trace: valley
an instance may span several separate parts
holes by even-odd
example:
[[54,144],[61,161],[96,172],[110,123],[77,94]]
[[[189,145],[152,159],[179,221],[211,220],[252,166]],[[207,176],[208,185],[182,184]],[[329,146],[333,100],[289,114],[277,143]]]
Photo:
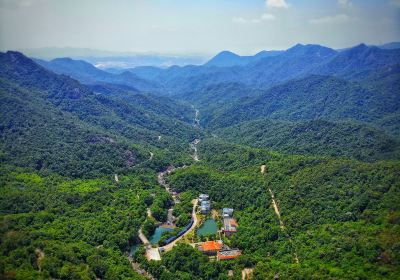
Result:
[[233,279],[397,279],[400,275],[399,265],[400,139],[399,49],[386,49],[362,44],[341,51],[322,46],[298,44],[284,51],[264,51],[252,56],[240,56],[223,51],[203,65],[173,66],[165,68],[146,66],[120,70],[97,68],[86,61],[62,57],[49,61],[28,58],[22,53],[11,51],[0,54],[0,133],[1,186],[0,215],[1,250],[0,271],[3,279]]

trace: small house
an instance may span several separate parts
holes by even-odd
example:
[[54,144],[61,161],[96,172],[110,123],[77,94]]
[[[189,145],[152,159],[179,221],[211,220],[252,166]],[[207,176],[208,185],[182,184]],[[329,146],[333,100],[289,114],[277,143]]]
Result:
[[229,250],[224,250],[218,251],[217,255],[217,259],[218,261],[223,260],[227,260],[236,258],[240,256],[241,254],[241,250],[237,249],[231,249]]
[[222,248],[222,242],[212,241],[207,241],[203,243],[203,244],[199,246],[199,250],[203,253],[209,255],[216,255],[218,251],[220,251]]
[[237,232],[237,228],[238,226],[237,221],[233,218],[224,218],[223,221],[223,230],[222,228],[223,233],[227,236],[229,236],[232,234]]
[[206,194],[200,194],[198,199],[201,204],[203,201],[208,201],[209,200],[209,196]]
[[201,204],[200,208],[200,212],[203,214],[209,214],[211,210],[211,206],[210,201],[202,201]]
[[230,208],[223,208],[223,212],[222,210],[223,214],[222,212],[224,218],[232,217],[233,215],[233,213],[234,209]]

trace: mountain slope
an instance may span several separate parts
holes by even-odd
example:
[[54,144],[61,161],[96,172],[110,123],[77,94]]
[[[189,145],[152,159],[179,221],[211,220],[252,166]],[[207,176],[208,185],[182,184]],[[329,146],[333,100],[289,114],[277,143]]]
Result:
[[[256,89],[265,89],[293,79],[298,79],[313,75],[328,75],[337,76],[349,80],[359,80],[394,65],[399,64],[400,56],[399,50],[387,50],[361,45],[339,52],[332,49],[317,45],[303,45],[299,44],[285,51],[267,55],[263,52],[254,56],[242,57],[225,51],[211,60],[212,64],[216,60],[228,61],[222,63],[225,67],[196,66],[178,67],[172,67],[165,69],[159,69],[148,67],[128,70],[141,78],[161,84],[164,89],[163,93],[173,95],[182,96],[187,92],[195,91],[202,88],[222,83],[240,83]],[[247,62],[238,64],[234,61],[243,61]]]
[[[78,133],[80,126],[70,133],[66,129],[64,123],[60,123],[63,118],[55,118],[55,122],[50,126],[54,128],[59,127],[59,133],[52,133],[44,146],[38,142],[46,134],[42,134],[42,127],[46,127],[46,114],[50,116],[59,114],[71,117],[91,131],[89,135],[93,135],[93,131],[98,132],[107,131],[106,136],[94,137],[95,141],[104,142],[106,146],[112,146],[116,139],[129,143],[130,147],[139,144],[148,156],[149,148],[163,157],[173,157],[184,158],[183,154],[188,150],[188,143],[196,136],[193,125],[183,122],[188,119],[189,109],[183,109],[176,111],[173,116],[168,114],[168,110],[172,112],[177,105],[168,105],[166,99],[166,108],[171,107],[165,111],[161,100],[140,95],[135,96],[140,102],[128,102],[114,98],[110,98],[103,94],[95,94],[86,87],[66,76],[55,74],[43,68],[21,54],[13,52],[0,53],[0,78],[6,86],[3,91],[4,100],[1,106],[11,112],[11,116],[18,115],[12,108],[29,107],[33,113],[24,115],[28,123],[36,123],[40,129],[30,131],[32,137],[37,137],[38,141],[31,145],[43,147],[42,154],[50,152],[53,147],[49,143],[59,143],[58,134],[73,135],[82,134],[82,145],[90,144],[91,138],[84,133]],[[29,103],[25,105],[21,105],[22,100],[14,98],[10,93],[23,91],[28,95],[22,99]],[[18,129],[15,133],[25,134],[27,127],[19,125],[14,128],[11,124],[11,129]],[[13,120],[12,118],[4,118],[4,127],[9,127]],[[9,147],[13,145],[12,138],[16,135],[7,130],[3,130],[12,136],[8,140]],[[75,123],[71,119],[68,123]],[[118,169],[118,163],[114,167]],[[31,154],[27,153],[28,159]]]
[[242,144],[260,148],[264,148],[286,153],[287,154],[305,154],[352,157],[359,160],[368,161],[399,158],[400,154],[400,142],[394,138],[389,136],[383,131],[359,124],[351,123],[344,123],[340,122],[336,123],[319,120],[295,123],[291,122],[274,121],[266,119],[245,122],[219,130],[215,133],[220,137],[234,143]]
[[152,82],[147,81],[138,77],[132,73],[128,72],[123,72],[118,74],[114,74],[103,71],[95,67],[90,63],[80,60],[74,60],[70,58],[58,58],[50,61],[34,60],[38,63],[49,70],[59,74],[65,74],[85,84],[94,84],[102,82],[105,83],[111,83],[133,87],[143,91],[155,91],[159,89],[159,86]]
[[18,166],[29,167],[41,171],[50,171],[67,176],[84,178],[98,176],[102,174],[111,174],[129,169],[142,162],[148,158],[148,152],[120,138],[84,123],[69,113],[63,111],[37,97],[30,91],[2,81],[0,91],[1,116],[0,121],[2,161]]
[[395,65],[400,63],[400,50],[398,49],[390,50],[392,49],[382,49],[375,47],[369,47],[364,44],[361,44],[355,47],[338,53],[338,55],[328,62],[312,71],[314,73],[325,75],[332,75],[344,77],[349,79],[353,79],[363,77],[367,74],[373,73],[374,71],[378,71],[390,65]]
[[341,120],[354,120],[373,123],[376,123],[387,115],[392,114],[398,114],[399,110],[398,105],[392,106],[393,99],[399,98],[397,92],[393,92],[388,97],[375,90],[367,89],[356,83],[349,82],[338,78],[322,76],[311,76],[303,79],[294,80],[272,88],[255,97],[245,100],[237,102],[228,109],[221,110],[216,113],[215,119],[210,121],[209,125],[212,127],[223,127],[249,120],[265,117],[272,119],[294,121],[323,119],[336,121]]
[[252,56],[240,56],[232,52],[228,51],[222,51],[216,55],[207,62],[202,66],[210,67],[214,66],[215,67],[222,67],[243,66],[261,60],[262,58],[271,57],[279,55],[283,51],[262,51]]

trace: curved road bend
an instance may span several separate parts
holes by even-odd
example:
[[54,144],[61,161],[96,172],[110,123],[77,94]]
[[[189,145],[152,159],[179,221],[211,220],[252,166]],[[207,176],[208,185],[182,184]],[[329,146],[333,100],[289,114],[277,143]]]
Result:
[[194,230],[198,224],[198,219],[196,213],[196,208],[198,203],[198,199],[195,199],[192,201],[193,205],[192,214],[193,222],[192,226],[181,236],[172,242],[164,246],[163,246],[159,248],[163,248],[166,251],[170,251],[176,244],[178,242],[183,239],[186,235],[194,231]]

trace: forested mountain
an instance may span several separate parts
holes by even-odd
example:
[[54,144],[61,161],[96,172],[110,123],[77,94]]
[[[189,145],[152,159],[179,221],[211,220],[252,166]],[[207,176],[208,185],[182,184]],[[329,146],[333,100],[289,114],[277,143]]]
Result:
[[211,59],[206,63],[203,65],[206,66],[226,67],[246,65],[250,63],[253,63],[262,59],[262,58],[275,56],[280,54],[282,52],[280,51],[262,51],[258,53],[253,56],[240,56],[236,54],[229,51],[222,51]]
[[[127,70],[143,79],[154,82],[162,86],[164,94],[180,96],[192,91],[198,91],[217,84],[240,83],[255,89],[265,89],[292,79],[298,79],[313,75],[327,75],[336,76],[346,79],[362,79],[377,72],[394,67],[399,64],[399,49],[382,49],[375,47],[369,47],[363,44],[354,47],[340,52],[318,45],[303,45],[299,44],[287,50],[267,55],[263,52],[254,56],[242,57],[228,52],[224,52],[218,55],[203,66],[191,66],[179,67],[175,66],[165,69],[160,69],[153,67],[140,67]],[[190,102],[196,102],[195,97]],[[226,61],[218,64],[219,60]]]
[[[221,53],[204,65],[166,68],[142,67],[121,71],[105,72],[86,62],[63,58],[48,62],[29,59],[19,52],[0,53],[0,193],[0,279],[148,279],[239,280],[249,270],[253,280],[278,279],[398,279],[400,275],[400,189],[400,91],[400,50],[361,46],[339,51],[317,45],[299,45],[285,51],[261,52],[253,56],[241,56],[228,52]],[[220,210],[225,207],[233,208],[239,231],[230,237],[213,234],[199,237],[196,230],[205,219],[215,219],[221,228]],[[241,257],[227,261],[211,260],[197,248],[198,243],[207,240],[222,239],[226,247],[241,249]],[[194,204],[200,192],[210,195],[213,212],[209,215],[192,214]],[[171,250],[158,250],[160,244],[184,229],[189,223],[196,228],[181,239]],[[174,215],[176,228],[163,234],[157,244],[143,246],[140,239],[154,235],[159,225],[174,227]],[[146,260],[150,248],[160,254],[161,260]]]
[[367,122],[376,122],[391,113],[398,113],[399,96],[397,92],[390,92],[390,96],[385,96],[379,91],[371,89],[366,89],[357,83],[351,82],[338,78],[326,76],[312,76],[302,79],[294,80],[272,88],[255,97],[249,98],[247,100],[238,102],[228,109],[219,113],[209,124],[214,127],[231,125],[246,120],[251,120],[263,117],[279,120],[286,120],[293,121],[323,119],[330,120],[355,120]]
[[[190,123],[189,114],[195,114],[191,108],[176,104],[171,100],[164,99],[162,105],[159,99],[150,96],[128,93],[124,98],[110,97],[93,93],[86,87],[66,76],[58,75],[46,70],[21,54],[14,52],[7,52],[0,55],[1,64],[0,73],[2,81],[2,153],[6,161],[10,160],[18,165],[33,167],[38,170],[55,169],[61,174],[83,177],[92,176],[94,171],[98,174],[110,173],[125,168],[129,168],[148,159],[150,150],[154,153],[166,153],[174,157],[179,156],[182,146],[195,137],[195,133]],[[17,146],[15,140],[22,142]]]
[[388,135],[384,131],[373,128],[366,125],[352,123],[338,122],[331,122],[320,120],[299,122],[275,121],[268,119],[253,120],[255,121],[243,122],[237,125],[217,130],[216,134],[221,137],[235,143],[243,144],[259,148],[265,148],[289,154],[304,154],[325,155],[335,157],[352,157],[361,160],[367,161],[385,159],[398,159],[400,156],[400,143],[398,139]]
[[378,46],[379,48],[386,49],[400,49],[400,42],[389,42],[391,43],[386,43],[382,45]]
[[388,66],[396,65],[400,63],[400,49],[381,49],[377,47],[369,47],[364,44],[360,44],[359,46],[341,52],[331,60],[313,71],[314,73],[339,76],[353,79],[362,77],[374,71],[378,71]]
[[134,74],[129,72],[124,72],[117,74],[108,73],[95,67],[90,63],[80,60],[74,60],[70,58],[59,58],[47,61],[37,59],[36,62],[46,68],[56,73],[67,75],[85,84],[110,83],[128,86],[136,88],[142,91],[155,91],[159,89],[159,85],[154,82],[147,81],[138,77]]

